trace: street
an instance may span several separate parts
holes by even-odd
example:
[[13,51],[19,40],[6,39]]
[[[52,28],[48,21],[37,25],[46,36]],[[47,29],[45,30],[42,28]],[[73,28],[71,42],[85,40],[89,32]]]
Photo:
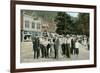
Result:
[[[79,51],[79,55],[78,56],[76,55],[71,55],[71,58],[68,58],[64,56],[59,55],[61,56],[57,59],[51,58],[41,58],[41,57],[38,59],[34,59],[34,54],[33,56],[34,53],[32,47],[32,42],[21,42],[21,47],[20,51],[21,57],[20,61],[21,63],[25,63],[38,62],[43,62],[47,61],[45,62],[50,61],[63,61],[67,60],[65,61],[76,60],[85,60],[89,59],[89,51],[84,48],[85,47],[80,47]],[[52,55],[53,55],[53,54],[52,53]]]

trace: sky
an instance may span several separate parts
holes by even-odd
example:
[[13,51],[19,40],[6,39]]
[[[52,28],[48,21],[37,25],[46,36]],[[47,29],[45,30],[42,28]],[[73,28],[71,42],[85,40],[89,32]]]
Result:
[[67,12],[67,14],[72,15],[70,16],[77,17],[78,16],[78,12]]

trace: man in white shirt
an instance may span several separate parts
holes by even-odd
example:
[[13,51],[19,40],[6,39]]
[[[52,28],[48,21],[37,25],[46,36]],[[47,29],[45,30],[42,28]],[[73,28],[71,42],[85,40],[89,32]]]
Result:
[[79,40],[76,40],[75,45],[75,54],[79,55],[77,54],[79,54],[79,49],[80,45]]

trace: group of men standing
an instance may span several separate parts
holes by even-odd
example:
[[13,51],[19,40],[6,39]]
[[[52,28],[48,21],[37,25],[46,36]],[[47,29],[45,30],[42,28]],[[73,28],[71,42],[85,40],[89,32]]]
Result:
[[65,37],[61,37],[55,36],[57,37],[34,37],[32,40],[33,44],[34,58],[35,59],[37,59],[41,57],[42,58],[55,58],[56,59],[60,57],[61,56],[69,58],[71,58],[71,55],[76,55],[74,54],[78,55],[79,53],[79,48],[81,43],[79,38],[75,37],[72,37],[68,36],[70,37],[63,36]]

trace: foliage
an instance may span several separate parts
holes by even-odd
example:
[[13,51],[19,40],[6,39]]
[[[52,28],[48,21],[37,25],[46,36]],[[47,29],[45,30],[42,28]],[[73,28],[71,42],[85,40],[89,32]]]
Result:
[[56,24],[57,28],[56,32],[59,34],[62,34],[67,35],[65,34],[72,32],[70,31],[71,29],[71,25],[72,23],[71,16],[64,12],[58,12],[56,17],[55,18],[55,22],[57,22],[57,26]]
[[55,22],[57,22],[56,26],[57,26],[56,32],[59,34],[65,34],[63,35],[70,34],[84,34],[88,36],[89,36],[89,14],[87,13],[78,13],[78,16],[77,17],[73,17],[68,14],[64,12],[58,12],[56,17],[55,18]]
[[78,29],[77,27],[78,31],[79,31],[83,34],[87,35],[88,37],[89,35],[89,13],[79,13],[78,18],[79,22],[78,20],[79,25],[78,23]]

